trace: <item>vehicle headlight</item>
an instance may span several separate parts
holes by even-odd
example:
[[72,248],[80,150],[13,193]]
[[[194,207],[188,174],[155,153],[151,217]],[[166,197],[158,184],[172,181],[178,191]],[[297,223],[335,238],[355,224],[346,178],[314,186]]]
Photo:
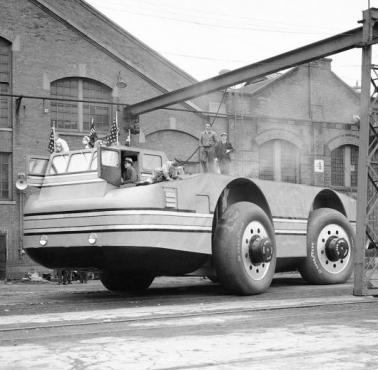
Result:
[[89,244],[94,245],[96,243],[97,239],[97,235],[95,233],[91,233],[88,238],[88,240]]
[[40,238],[40,245],[43,246],[47,245],[48,241],[48,237],[46,235],[42,235]]

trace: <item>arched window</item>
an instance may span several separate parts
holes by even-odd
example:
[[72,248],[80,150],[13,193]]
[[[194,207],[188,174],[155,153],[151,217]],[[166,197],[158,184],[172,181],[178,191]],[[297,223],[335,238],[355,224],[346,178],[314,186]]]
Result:
[[334,186],[357,187],[358,160],[358,147],[354,145],[344,145],[334,149],[331,153],[331,184]]
[[[0,92],[8,94],[10,93],[10,85],[11,77],[10,79],[11,67],[11,44],[7,41],[1,38],[0,39]],[[0,97],[0,127],[10,127],[10,99],[7,97]]]
[[[51,101],[51,119],[52,123],[56,128],[66,130],[89,131],[91,119],[93,118],[96,126],[96,130],[101,131],[107,131],[111,121],[111,106],[97,103],[67,102],[63,101]],[[108,87],[96,81],[84,78],[65,78],[51,82],[51,96],[69,99],[86,100],[94,100],[112,102],[112,90]]]
[[282,140],[272,140],[263,144],[259,149],[259,178],[269,180],[288,182],[295,183],[299,182],[299,156],[297,147],[288,141]]

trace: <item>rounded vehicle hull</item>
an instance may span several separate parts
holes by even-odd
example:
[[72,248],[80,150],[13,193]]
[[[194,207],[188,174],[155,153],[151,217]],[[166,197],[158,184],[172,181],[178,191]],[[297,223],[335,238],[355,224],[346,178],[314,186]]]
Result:
[[28,255],[37,262],[47,267],[52,268],[89,269],[120,271],[128,273],[136,273],[140,274],[147,273],[155,276],[164,275],[183,275],[191,272],[202,266],[208,260],[208,255],[199,253],[188,252],[171,250],[162,248],[138,247],[116,247],[108,246],[103,248],[98,248],[92,249],[88,247],[65,248],[61,247],[31,248],[26,249]]

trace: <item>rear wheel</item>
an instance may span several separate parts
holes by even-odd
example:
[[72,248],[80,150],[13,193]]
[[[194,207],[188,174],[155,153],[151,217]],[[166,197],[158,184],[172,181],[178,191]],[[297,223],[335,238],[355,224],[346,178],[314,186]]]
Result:
[[213,261],[219,281],[224,288],[230,292],[242,295],[249,295],[261,293],[267,289],[270,285],[275,271],[276,259],[276,251],[273,227],[270,220],[264,211],[255,204],[247,202],[239,202],[230,206],[226,211],[220,220],[216,228],[213,245]]
[[106,270],[101,272],[100,278],[101,282],[107,289],[111,291],[122,292],[139,292],[147,289],[151,284],[154,279],[154,276],[144,275],[127,274],[123,272],[111,272]]
[[351,275],[353,269],[354,259],[354,232],[349,222],[344,215],[334,209],[326,208],[321,208],[312,212],[309,218],[307,232],[307,257],[300,266],[299,270],[303,278],[307,281],[314,284],[336,284],[346,282]]

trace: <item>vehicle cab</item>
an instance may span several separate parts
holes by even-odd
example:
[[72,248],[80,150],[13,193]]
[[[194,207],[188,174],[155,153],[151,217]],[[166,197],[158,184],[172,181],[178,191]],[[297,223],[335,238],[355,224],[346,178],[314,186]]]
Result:
[[115,186],[122,186],[122,179],[123,163],[127,157],[132,159],[134,167],[137,173],[137,183],[141,183],[145,182],[152,177],[154,169],[161,167],[167,160],[166,155],[162,152],[146,149],[129,147],[118,145],[113,147],[98,146],[92,149],[73,150],[67,153],[53,153],[50,157],[44,156],[33,156],[29,157],[27,170],[28,180],[28,185],[39,187],[65,182],[72,184],[82,181],[101,179]]

